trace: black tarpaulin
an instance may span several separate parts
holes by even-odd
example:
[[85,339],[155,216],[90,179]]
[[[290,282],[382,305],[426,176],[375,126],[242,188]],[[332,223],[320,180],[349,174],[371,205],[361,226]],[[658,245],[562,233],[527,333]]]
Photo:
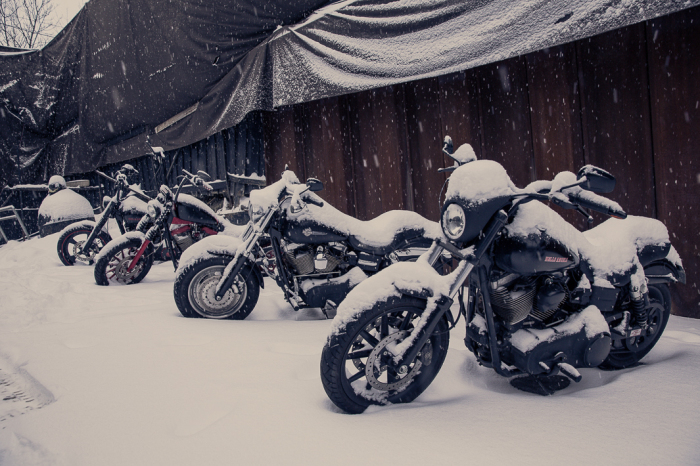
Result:
[[234,1],[92,0],[58,37],[41,52],[0,55],[0,149],[6,174],[17,157],[28,173],[40,166],[50,173],[77,173],[146,153],[146,135],[152,143],[170,150],[194,143],[240,122],[249,113],[463,70],[594,35],[700,4],[700,0],[592,0],[588,1],[456,0],[363,0],[339,2],[325,6],[306,18],[310,10],[327,2],[315,1]]
[[[222,77],[226,77],[242,58],[281,25],[296,23],[328,0],[264,0],[91,0],[58,36],[41,51],[18,52],[6,48],[0,51],[0,177],[16,180],[16,163],[23,167],[23,182],[44,178],[47,172],[65,174],[89,171],[100,165],[136,157],[146,153],[146,136],[154,127],[202,99]],[[181,145],[186,145],[203,138],[196,136]]]

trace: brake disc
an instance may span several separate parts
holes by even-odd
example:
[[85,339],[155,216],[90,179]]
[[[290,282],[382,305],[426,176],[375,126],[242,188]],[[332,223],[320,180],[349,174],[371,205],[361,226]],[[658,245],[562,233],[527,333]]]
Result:
[[[367,360],[365,371],[366,378],[368,382],[373,388],[384,391],[397,390],[401,390],[407,386],[419,372],[422,362],[418,357],[414,362],[413,367],[406,367],[406,373],[400,374],[400,368],[397,372],[398,379],[393,382],[389,382],[389,375],[388,373],[389,367],[381,360],[393,357],[391,353],[384,350],[388,345],[397,341],[405,339],[411,332],[404,330],[389,335],[380,341],[370,354]],[[387,382],[382,382],[377,379],[387,371]]]

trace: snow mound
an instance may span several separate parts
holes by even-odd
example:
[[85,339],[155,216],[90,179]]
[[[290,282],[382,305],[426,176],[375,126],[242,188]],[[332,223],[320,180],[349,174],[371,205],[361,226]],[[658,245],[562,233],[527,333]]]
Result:
[[64,189],[46,197],[39,207],[38,214],[40,219],[46,219],[44,223],[65,221],[68,220],[94,219],[94,213],[92,207],[87,199],[79,194],[70,189]]

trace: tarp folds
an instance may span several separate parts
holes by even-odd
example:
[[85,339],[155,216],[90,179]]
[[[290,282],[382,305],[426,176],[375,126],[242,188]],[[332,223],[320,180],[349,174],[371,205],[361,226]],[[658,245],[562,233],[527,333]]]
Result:
[[[91,0],[58,36],[40,52],[3,48],[0,55],[0,178],[17,181],[16,168],[8,168],[10,159],[15,166],[19,157],[24,183],[42,177],[45,172],[67,174],[89,171],[98,166],[143,155],[148,151],[143,134],[151,133],[154,127],[199,101],[253,49],[280,26],[297,23],[329,0],[177,0]],[[179,147],[201,140],[206,128],[201,128],[188,139],[178,138]]]
[[239,123],[248,113],[459,71],[587,37],[700,4],[700,0],[591,0],[533,1],[511,0],[347,0],[328,5],[322,0],[206,0],[91,0],[69,26],[41,52],[0,54],[0,126],[8,126],[0,131],[0,171],[19,156],[27,171],[32,166],[52,167],[50,173],[77,173],[147,153],[146,134],[152,143],[170,149],[186,146]]
[[700,4],[700,0],[652,0],[641,2],[622,0],[556,1],[480,0],[467,2],[459,0],[418,1],[412,0],[358,0],[329,4],[299,25],[278,29],[272,37],[257,47],[245,60],[246,71],[235,70],[223,78],[202,100],[204,106],[154,137],[163,145],[171,148],[178,143],[178,134],[206,127],[208,136],[237,123],[251,110],[265,110],[459,71],[598,34]]

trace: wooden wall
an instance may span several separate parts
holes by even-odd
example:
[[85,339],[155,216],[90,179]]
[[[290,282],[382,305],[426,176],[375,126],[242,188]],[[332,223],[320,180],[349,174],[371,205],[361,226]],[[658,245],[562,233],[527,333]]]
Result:
[[[687,271],[688,283],[672,287],[675,314],[700,318],[700,257],[698,250],[700,219],[695,213],[700,207],[700,159],[696,156],[700,143],[700,8],[695,8],[586,39],[458,73],[282,108],[263,117],[265,132],[265,159],[268,182],[277,180],[286,163],[303,179],[313,176],[325,182],[324,198],[342,211],[366,220],[392,209],[411,209],[433,220],[439,220],[439,194],[446,177],[436,169],[451,164],[441,153],[442,138],[450,134],[456,146],[469,141],[480,158],[493,159],[504,165],[514,182],[521,187],[535,179],[549,179],[562,170],[574,171],[588,163],[607,169],[617,177],[617,188],[609,195],[631,214],[657,217],[665,223]],[[573,212],[564,215],[581,229],[587,225]],[[605,219],[596,214],[596,224]]]

